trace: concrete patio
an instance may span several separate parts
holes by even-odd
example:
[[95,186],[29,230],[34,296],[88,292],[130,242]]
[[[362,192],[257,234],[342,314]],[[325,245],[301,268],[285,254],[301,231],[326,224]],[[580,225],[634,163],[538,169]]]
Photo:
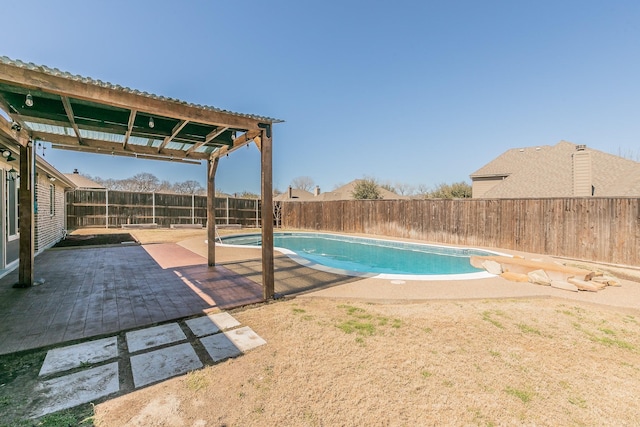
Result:
[[26,289],[16,289],[11,286],[17,282],[17,270],[0,279],[0,355],[109,334],[196,315],[228,309],[262,301],[262,290],[259,284],[241,276],[222,266],[208,267],[206,259],[176,244],[118,246],[72,249],[50,249],[37,256],[35,263],[36,279],[45,283]]

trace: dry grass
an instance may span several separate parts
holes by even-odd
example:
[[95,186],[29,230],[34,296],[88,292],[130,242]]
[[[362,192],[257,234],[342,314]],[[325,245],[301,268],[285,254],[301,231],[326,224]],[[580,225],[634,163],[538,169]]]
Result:
[[100,426],[144,425],[309,426],[370,425],[634,425],[640,412],[640,316],[612,308],[603,308],[552,299],[437,302],[401,305],[381,305],[313,298],[299,298],[235,312],[234,316],[266,339],[268,344],[237,358],[201,370],[197,376],[187,375],[96,405],[96,423]]
[[[247,426],[420,425],[636,425],[640,406],[640,312],[554,299],[436,301],[425,303],[387,305],[329,299],[300,297],[234,312],[233,316],[265,338],[268,344],[237,358],[96,405],[95,423],[99,426],[150,425],[194,426],[203,425]],[[176,242],[206,235],[206,230],[129,230],[142,243]]]

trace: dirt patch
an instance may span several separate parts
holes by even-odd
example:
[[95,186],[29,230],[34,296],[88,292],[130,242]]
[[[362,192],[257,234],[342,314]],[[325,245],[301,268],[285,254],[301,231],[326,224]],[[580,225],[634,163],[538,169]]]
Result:
[[56,248],[84,246],[98,246],[124,244],[138,244],[137,240],[129,233],[111,233],[109,234],[70,234],[66,239],[62,240],[53,246]]
[[95,423],[100,426],[145,425],[256,425],[455,425],[629,425],[636,422],[640,407],[640,316],[627,311],[553,299],[465,301],[452,301],[391,305],[302,297],[236,312],[232,315],[267,340],[267,344],[240,357],[96,405]]

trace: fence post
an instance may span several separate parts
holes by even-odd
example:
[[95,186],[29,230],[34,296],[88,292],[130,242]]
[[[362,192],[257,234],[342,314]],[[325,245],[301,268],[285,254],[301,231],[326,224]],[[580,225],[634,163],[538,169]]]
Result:
[[227,195],[226,200],[226,224],[229,225],[229,198]]
[[195,224],[195,193],[192,193],[192,224]]
[[255,204],[256,222],[256,228],[259,228],[259,218],[258,203],[258,199],[255,199]]
[[109,219],[108,209],[109,211],[108,193],[108,189],[105,189],[105,203],[106,211],[105,209],[106,215],[105,214],[106,218],[105,228],[109,229],[108,217]]
[[155,206],[155,191],[153,191],[152,194],[152,223],[156,223]]

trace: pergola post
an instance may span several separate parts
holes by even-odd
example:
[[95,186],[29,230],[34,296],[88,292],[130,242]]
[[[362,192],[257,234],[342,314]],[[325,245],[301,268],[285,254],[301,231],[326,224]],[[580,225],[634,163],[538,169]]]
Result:
[[216,157],[208,160],[207,192],[207,229],[208,265],[210,266],[215,266],[215,251],[216,229],[215,195],[215,174],[217,169],[219,158]]
[[262,210],[261,214],[262,220],[262,268],[263,296],[265,300],[270,299],[274,297],[274,253],[273,224],[273,206],[272,171],[272,142],[271,125],[267,125],[262,130],[260,138],[261,152],[261,182]]
[[35,249],[34,240],[34,204],[35,182],[35,148],[33,142],[31,141],[25,146],[20,144],[20,185],[18,193],[19,207],[19,228],[20,236],[18,278],[18,282],[13,286],[18,287],[31,287],[34,283],[34,253]]

